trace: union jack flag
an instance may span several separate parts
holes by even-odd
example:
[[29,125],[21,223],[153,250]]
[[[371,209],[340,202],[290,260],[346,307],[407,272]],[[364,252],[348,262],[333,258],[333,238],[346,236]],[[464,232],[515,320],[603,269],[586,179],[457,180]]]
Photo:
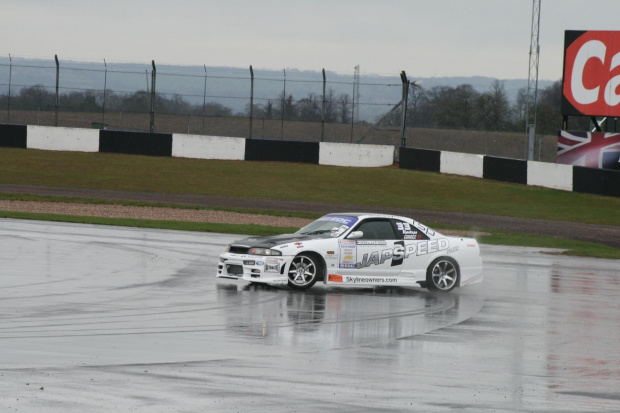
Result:
[[603,169],[611,169],[620,170],[620,133],[588,132],[581,132],[561,131],[558,141],[557,163]]

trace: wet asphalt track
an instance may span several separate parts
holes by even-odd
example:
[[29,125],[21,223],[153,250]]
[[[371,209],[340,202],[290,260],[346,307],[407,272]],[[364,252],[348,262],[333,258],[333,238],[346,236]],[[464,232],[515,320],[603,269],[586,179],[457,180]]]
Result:
[[0,219],[0,412],[106,412],[111,411],[184,412],[230,411],[251,412],[370,411],[374,412],[427,411],[517,412],[620,411],[620,261],[571,258],[545,254],[533,249],[482,246],[486,282],[444,294],[433,294],[421,289],[391,288],[327,288],[320,284],[306,292],[249,285],[242,282],[215,280],[217,258],[224,245],[237,237],[228,235],[151,230]]

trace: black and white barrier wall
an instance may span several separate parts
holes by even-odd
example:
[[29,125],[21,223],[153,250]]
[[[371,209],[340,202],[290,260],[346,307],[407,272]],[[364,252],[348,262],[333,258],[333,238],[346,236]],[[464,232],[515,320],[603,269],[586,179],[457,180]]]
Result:
[[412,148],[400,148],[400,168],[406,169],[463,175],[499,181],[523,184],[561,190],[609,196],[620,197],[620,171],[615,170],[597,169],[561,164],[555,164],[470,154],[416,149]]
[[393,165],[395,150],[398,150],[399,168],[468,176],[485,179],[543,187],[561,190],[620,197],[620,171],[614,170],[588,168],[562,164],[555,164],[445,151],[409,148],[396,148],[390,145],[379,145],[251,139],[232,137],[122,131],[6,124],[0,124],[0,147],[6,147],[64,151],[117,153],[156,156],[167,156],[201,159],[269,161],[296,162],[336,166],[365,167],[381,167]]

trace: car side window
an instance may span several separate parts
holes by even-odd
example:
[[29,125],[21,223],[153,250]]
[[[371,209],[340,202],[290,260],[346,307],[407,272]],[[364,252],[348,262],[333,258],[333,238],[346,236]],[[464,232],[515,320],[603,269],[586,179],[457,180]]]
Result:
[[369,221],[366,221],[359,225],[354,231],[362,231],[364,235],[359,239],[376,240],[385,240],[398,239],[394,230],[393,226],[391,222],[387,220],[373,220]]
[[427,240],[430,238],[426,234],[421,231],[415,226],[406,222],[401,221],[397,219],[395,222],[397,230],[397,234],[400,239],[411,240]]

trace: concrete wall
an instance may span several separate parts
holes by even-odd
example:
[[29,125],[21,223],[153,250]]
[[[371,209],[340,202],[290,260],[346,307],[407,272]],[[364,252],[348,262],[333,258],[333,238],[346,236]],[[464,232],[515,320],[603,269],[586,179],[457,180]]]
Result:
[[260,161],[298,162],[315,164],[319,163],[319,142],[291,141],[272,140],[250,139],[245,139],[245,160]]
[[173,134],[172,149],[172,157],[178,157],[208,159],[233,160],[245,160],[245,139],[241,138],[195,135]]
[[323,165],[342,166],[367,167],[380,167],[389,166],[394,163],[394,147],[390,145],[373,145],[321,142],[319,149],[319,164]]
[[527,161],[515,159],[495,157],[485,156],[483,162],[483,178],[486,179],[522,184],[527,184]]
[[401,168],[432,172],[440,172],[441,162],[441,151],[437,151],[424,149],[410,148],[403,148],[402,146],[399,150],[399,164]]
[[0,123],[0,147],[22,148],[23,149],[27,148],[27,125],[8,124]]
[[482,155],[461,153],[445,151],[441,151],[441,157],[440,172],[445,173],[483,178],[483,164],[484,156]]
[[527,170],[527,184],[529,185],[545,187],[569,191],[573,191],[573,166],[567,165],[528,161]]
[[62,127],[50,127],[27,125],[27,148],[34,149],[64,151],[91,152],[99,152],[99,130],[91,129],[68,128]]

